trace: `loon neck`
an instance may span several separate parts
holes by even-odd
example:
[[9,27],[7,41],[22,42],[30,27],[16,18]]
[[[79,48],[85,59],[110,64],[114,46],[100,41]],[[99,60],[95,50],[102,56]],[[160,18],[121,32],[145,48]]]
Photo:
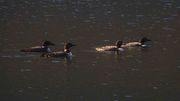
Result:
[[116,47],[119,48],[121,48],[121,46],[123,42],[121,41],[117,41],[116,43]]
[[121,48],[121,46],[117,46],[117,48]]
[[42,45],[43,48],[48,48],[48,45]]
[[144,41],[140,41],[141,45],[144,45],[146,43]]
[[143,38],[139,41],[141,44],[142,45],[146,44],[145,43],[145,42],[150,41],[152,40],[146,38],[145,36],[144,38]]
[[69,53],[71,51],[68,49],[64,49],[64,52]]
[[68,49],[64,49],[64,52],[68,55],[66,56],[71,57],[72,56],[72,52]]

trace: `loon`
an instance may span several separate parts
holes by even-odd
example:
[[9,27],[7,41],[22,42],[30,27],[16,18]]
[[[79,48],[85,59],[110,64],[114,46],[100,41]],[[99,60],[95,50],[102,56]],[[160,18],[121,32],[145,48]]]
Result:
[[29,48],[26,48],[19,51],[24,52],[51,52],[50,48],[48,46],[52,45],[52,46],[56,45],[50,41],[44,41],[42,46],[37,46]]
[[151,40],[145,37],[144,37],[138,42],[132,42],[124,43],[122,46],[122,48],[127,48],[136,47],[140,47],[138,46],[143,47],[147,47],[147,45],[145,44],[147,41],[151,41]]
[[123,42],[119,40],[115,42],[117,43],[116,44],[112,46],[105,46],[96,48],[96,51],[100,52],[109,51],[123,51],[125,50],[121,47],[123,43]]
[[64,50],[62,51],[53,52],[45,53],[44,53],[40,56],[45,57],[63,57],[61,58],[67,57],[71,57],[72,56],[72,52],[70,50],[71,46],[72,47],[77,45],[70,43],[65,43],[64,48]]

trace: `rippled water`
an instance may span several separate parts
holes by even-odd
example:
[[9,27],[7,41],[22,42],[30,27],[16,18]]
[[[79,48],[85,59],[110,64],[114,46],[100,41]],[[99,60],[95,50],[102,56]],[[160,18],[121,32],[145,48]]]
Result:
[[[0,87],[1,101],[86,101],[180,101],[180,53],[180,32],[179,28],[180,22],[180,4],[179,0],[151,0],[153,1],[142,0],[71,0],[0,0],[0,38],[1,42],[0,59]],[[72,48],[73,56],[72,60],[57,58],[43,58],[37,53],[22,53],[18,51],[23,48],[36,45],[40,45],[43,40],[50,40],[57,44],[52,50],[62,50],[64,42],[69,41],[77,44],[77,46]],[[95,51],[95,47],[106,45],[114,44],[116,40],[122,40],[126,42],[138,40],[144,36],[149,37],[152,41],[149,48],[143,49],[139,48],[126,50],[118,55],[111,53],[99,53]]]

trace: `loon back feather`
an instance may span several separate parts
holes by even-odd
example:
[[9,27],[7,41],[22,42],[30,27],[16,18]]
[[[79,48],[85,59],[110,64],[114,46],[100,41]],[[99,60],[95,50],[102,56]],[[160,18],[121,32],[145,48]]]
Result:
[[141,43],[139,42],[131,42],[127,43],[121,46],[124,48],[137,46],[141,46]]
[[116,48],[116,46],[102,46],[104,47],[99,47],[95,49],[100,52],[103,51],[107,51],[113,48]]
[[123,42],[119,40],[117,41],[116,41],[115,45],[109,46],[105,46],[96,48],[96,51],[102,52],[105,51],[121,51],[122,50],[121,47],[123,43]]

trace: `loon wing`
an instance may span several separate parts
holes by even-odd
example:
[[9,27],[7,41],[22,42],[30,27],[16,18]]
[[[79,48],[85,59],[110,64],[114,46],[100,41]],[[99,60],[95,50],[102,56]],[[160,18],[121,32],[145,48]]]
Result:
[[139,42],[130,42],[125,44],[124,45],[123,43],[122,48],[126,48],[131,47],[140,46],[142,44]]
[[118,48],[115,47],[117,46],[103,46],[105,47],[100,47],[96,48],[96,51],[100,51],[98,52],[105,51],[113,51]]
[[67,55],[68,54],[62,51],[58,51],[56,52],[45,53],[41,56],[46,57],[66,57]]
[[34,46],[36,47],[26,48],[19,51],[23,52],[46,52],[47,50],[47,48],[40,46]]

